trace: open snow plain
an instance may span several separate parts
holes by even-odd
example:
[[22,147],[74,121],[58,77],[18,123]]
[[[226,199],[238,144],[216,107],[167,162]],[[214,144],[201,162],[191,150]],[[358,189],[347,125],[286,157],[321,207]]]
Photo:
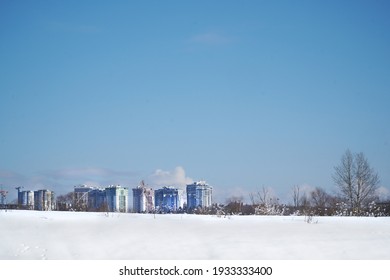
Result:
[[127,259],[148,260],[193,260],[197,259],[210,260],[226,259],[249,260],[263,259],[274,260],[362,260],[390,260],[390,218],[386,217],[377,218],[355,217],[314,217],[312,223],[305,222],[305,217],[299,216],[237,216],[225,217],[179,214],[169,215],[102,213],[20,211],[16,210],[8,211],[0,210],[0,259],[5,260],[23,259],[28,260],[53,259],[60,260],[123,260]]

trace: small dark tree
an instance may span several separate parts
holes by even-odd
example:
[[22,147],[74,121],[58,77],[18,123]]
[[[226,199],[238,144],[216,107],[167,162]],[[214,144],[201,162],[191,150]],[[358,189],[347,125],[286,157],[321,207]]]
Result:
[[294,214],[299,215],[305,214],[303,215],[308,215],[310,211],[311,214],[311,202],[310,197],[306,190],[304,189],[302,190],[300,186],[296,185],[292,187],[292,194],[291,192],[292,198],[293,203],[289,210]]
[[242,196],[238,197],[236,196],[234,196],[226,200],[225,212],[229,214],[241,214],[242,210],[243,202],[243,198]]
[[317,187],[312,191],[310,193],[310,199],[313,209],[317,215],[324,215],[329,211],[330,203],[331,198],[329,194],[326,193],[326,191],[319,187]]

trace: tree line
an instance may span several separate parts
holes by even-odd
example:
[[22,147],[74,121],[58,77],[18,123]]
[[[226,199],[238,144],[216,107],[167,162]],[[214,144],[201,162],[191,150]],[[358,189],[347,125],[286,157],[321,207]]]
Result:
[[263,188],[255,193],[250,194],[250,204],[243,204],[243,197],[231,197],[221,211],[232,214],[254,215],[252,214],[265,215],[316,215],[323,216],[327,215],[362,216],[390,216],[390,203],[389,198],[380,197],[377,191],[379,187],[380,183],[379,175],[370,165],[367,159],[363,153],[357,153],[353,154],[349,149],[342,155],[339,165],[334,167],[333,180],[337,189],[336,193],[330,194],[320,187],[316,187],[315,189],[308,192],[297,186],[292,187],[292,203],[288,205],[280,204],[278,199],[272,195],[271,189],[267,188]]

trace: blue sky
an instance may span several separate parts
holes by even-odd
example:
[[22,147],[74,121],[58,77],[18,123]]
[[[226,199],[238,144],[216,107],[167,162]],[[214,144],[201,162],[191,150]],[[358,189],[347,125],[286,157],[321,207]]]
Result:
[[74,185],[86,183],[97,185],[119,184],[131,188],[143,180],[153,186],[172,184],[182,187],[188,181],[204,179],[214,186],[215,200],[223,202],[229,196],[242,194],[246,200],[249,193],[268,186],[283,200],[289,203],[292,186],[297,185],[307,188],[320,186],[331,192],[335,190],[332,178],[333,170],[346,149],[364,153],[381,178],[381,187],[390,190],[390,25],[388,1],[247,1],[0,1],[0,183],[16,197],[15,186],[23,186],[27,189],[50,188],[61,194],[72,191]]

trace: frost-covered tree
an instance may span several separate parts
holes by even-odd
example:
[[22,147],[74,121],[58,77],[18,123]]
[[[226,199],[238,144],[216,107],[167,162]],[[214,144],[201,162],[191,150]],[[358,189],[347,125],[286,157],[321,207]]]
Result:
[[273,194],[273,190],[270,188],[266,188],[264,187],[256,193],[255,194],[251,193],[250,194],[250,199],[254,208],[255,212],[255,214],[260,215],[281,215],[282,213],[281,207],[280,207],[279,203],[279,199],[274,195]]
[[301,198],[300,193],[300,187],[298,186],[294,186],[292,189],[293,206],[296,208],[300,207]]
[[357,215],[361,215],[363,208],[369,205],[376,197],[376,190],[378,189],[380,180],[378,174],[372,169],[363,153],[352,154],[348,149],[342,157],[340,164],[334,168],[335,172],[333,176],[333,180],[340,191],[340,195],[344,198],[353,214]]

